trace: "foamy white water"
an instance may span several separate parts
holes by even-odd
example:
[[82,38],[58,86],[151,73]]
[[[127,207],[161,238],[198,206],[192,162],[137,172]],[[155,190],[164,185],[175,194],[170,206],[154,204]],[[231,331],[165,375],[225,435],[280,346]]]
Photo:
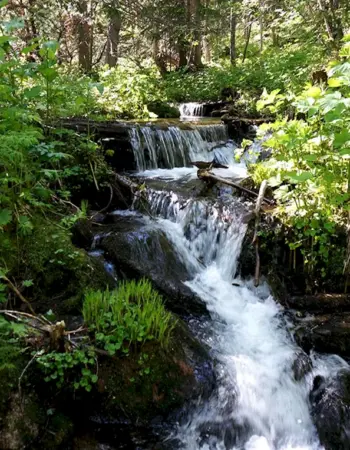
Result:
[[[176,194],[172,194],[166,203],[159,192],[149,198],[152,211],[161,214],[158,224],[175,246],[179,256],[188,266],[189,278],[186,283],[206,304],[211,315],[206,342],[212,349],[220,364],[217,370],[218,388],[207,402],[201,402],[186,424],[179,426],[176,437],[187,450],[322,450],[311,418],[308,399],[314,375],[333,375],[343,367],[348,367],[346,362],[339,357],[313,355],[314,370],[298,382],[294,377],[292,367],[300,351],[290,335],[282,314],[282,309],[273,299],[266,284],[254,289],[252,282],[235,279],[238,260],[247,226],[241,221],[242,213],[235,212],[235,207],[230,208],[192,200],[180,208]],[[240,286],[232,286],[233,281]]]
[[[312,370],[301,379],[293,374],[293,366],[302,353],[290,334],[288,325],[283,316],[283,309],[275,302],[266,283],[256,289],[251,282],[237,278],[237,264],[246,230],[244,218],[246,211],[236,198],[228,205],[220,205],[206,200],[182,199],[173,191],[160,191],[149,189],[147,193],[150,212],[159,218],[156,225],[166,233],[182,261],[188,266],[188,280],[183,280],[206,304],[211,316],[204,326],[205,330],[199,336],[211,349],[217,361],[217,386],[210,398],[204,401],[198,400],[198,404],[186,423],[179,426],[175,437],[186,450],[322,450],[309,410],[309,396],[315,375],[335,376],[339,370],[350,367],[339,356],[311,354]],[[190,161],[215,161],[230,167],[214,171],[221,176],[237,178],[246,176],[246,163],[255,161],[260,151],[260,144],[255,144],[244,158],[245,162],[237,164],[234,158],[235,144],[228,140],[227,129],[222,125],[198,127],[194,130],[181,130],[174,126],[162,131],[148,127],[136,128],[131,131],[131,140],[140,175],[145,178],[156,178],[168,181],[196,178],[197,168],[187,167]]]

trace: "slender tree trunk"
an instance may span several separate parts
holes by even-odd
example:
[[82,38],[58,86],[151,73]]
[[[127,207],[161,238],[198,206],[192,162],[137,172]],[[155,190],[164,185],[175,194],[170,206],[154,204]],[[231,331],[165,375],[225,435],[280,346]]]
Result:
[[259,19],[260,37],[260,53],[262,53],[263,49],[263,33],[264,29],[263,10],[263,0],[259,0]]
[[80,15],[78,26],[78,49],[79,65],[83,71],[87,73],[91,71],[91,57],[90,53],[91,47],[91,32],[89,23],[88,18],[88,6],[86,0],[80,0],[78,6],[79,11]]
[[118,50],[120,38],[120,34],[122,23],[120,11],[117,9],[115,9],[109,13],[110,18],[110,22],[108,32],[108,36],[106,52],[106,62],[110,67],[114,67],[117,65],[118,57]]
[[252,23],[249,23],[248,28],[246,39],[245,47],[244,49],[242,62],[243,64],[246,58],[248,48],[250,40],[251,33]]
[[206,64],[210,64],[211,62],[211,50],[210,43],[208,37],[208,13],[207,9],[209,6],[209,0],[206,0],[205,5],[205,12],[204,31],[204,35],[202,39],[202,44],[203,52]]
[[197,68],[202,66],[202,62],[201,58],[202,56],[201,41],[201,0],[192,0],[193,16],[194,20],[193,21],[193,36],[194,40],[193,59],[193,65]]
[[230,14],[230,61],[233,67],[236,63],[236,34],[237,18],[236,14],[234,10],[234,5],[231,9]]

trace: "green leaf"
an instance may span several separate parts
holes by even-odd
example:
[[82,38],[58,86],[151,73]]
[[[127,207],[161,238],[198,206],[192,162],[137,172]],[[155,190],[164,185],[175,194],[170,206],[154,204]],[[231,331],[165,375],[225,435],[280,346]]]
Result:
[[8,209],[4,209],[0,210],[0,227],[2,227],[10,223],[12,219],[12,211]]
[[331,87],[338,87],[342,85],[343,84],[341,80],[337,78],[331,78],[329,79],[328,80],[328,85]]
[[95,374],[91,376],[91,380],[94,384],[95,383],[98,381],[98,376]]
[[24,287],[29,287],[33,286],[34,282],[33,284],[33,280],[24,280],[22,284],[23,284]]
[[3,24],[3,25],[6,31],[12,31],[21,29],[25,27],[24,19],[20,18],[15,18]]
[[36,86],[32,88],[28,88],[24,90],[24,96],[30,99],[33,98],[38,97],[40,94],[42,90],[43,89],[39,86]]
[[10,0],[1,0],[0,3],[0,8],[2,8],[8,5],[9,1]]
[[26,216],[20,216],[18,222],[18,229],[20,233],[24,236],[30,235],[34,227],[32,223],[28,217]]
[[290,173],[286,173],[286,177],[290,179],[292,181],[297,183],[302,182],[304,182],[314,177],[313,176],[310,172],[302,172],[299,174],[294,173],[292,172],[288,172]]
[[0,37],[0,45],[2,45],[11,41],[12,40],[16,39],[15,37],[7,35],[3,35],[1,36]]
[[59,47],[59,43],[58,42],[54,40],[52,40],[44,42],[42,46],[43,48],[53,50],[51,51],[55,52],[57,51]]

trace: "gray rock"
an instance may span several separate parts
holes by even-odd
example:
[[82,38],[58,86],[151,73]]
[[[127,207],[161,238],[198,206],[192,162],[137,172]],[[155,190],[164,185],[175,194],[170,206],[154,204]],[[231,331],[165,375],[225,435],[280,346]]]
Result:
[[350,447],[350,371],[343,370],[333,379],[327,380],[319,376],[315,378],[313,390],[310,395],[311,408],[313,419],[317,429],[321,443],[328,450],[348,450]]

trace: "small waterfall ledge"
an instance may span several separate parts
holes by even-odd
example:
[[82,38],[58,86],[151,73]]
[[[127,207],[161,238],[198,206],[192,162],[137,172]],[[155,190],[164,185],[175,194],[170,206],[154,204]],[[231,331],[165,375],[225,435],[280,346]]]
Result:
[[229,138],[226,125],[218,124],[216,125],[199,125],[190,129],[183,129],[177,126],[170,126],[165,129],[160,128],[156,126],[137,126],[130,128],[129,135],[132,149],[136,163],[137,171],[143,171],[149,169],[165,168],[170,169],[177,167],[185,167],[189,166],[191,161],[210,161],[214,160],[220,163],[230,165],[233,159],[235,146],[233,142],[229,142]]

